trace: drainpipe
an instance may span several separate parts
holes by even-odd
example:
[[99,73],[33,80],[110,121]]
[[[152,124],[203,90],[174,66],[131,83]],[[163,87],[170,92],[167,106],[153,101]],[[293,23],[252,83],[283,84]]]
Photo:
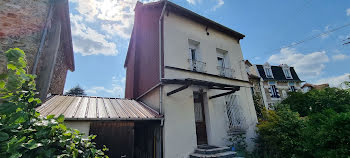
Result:
[[[164,0],[164,6],[161,13],[159,20],[159,65],[160,83],[162,80],[162,28],[161,30],[162,26],[162,22],[167,3],[167,0]],[[160,85],[160,102],[159,100],[160,114],[164,113],[162,111],[162,92],[163,88],[162,90],[162,85]]]
[[53,12],[53,6],[54,0],[50,0],[50,5],[49,12],[47,17],[45,26],[43,32],[40,43],[38,50],[36,54],[33,67],[32,71],[32,75],[33,73],[35,76],[37,68],[39,60],[41,55],[42,49],[44,45],[48,29],[49,24],[50,24]]
[[[166,7],[167,3],[167,0],[164,0],[164,4],[159,20],[159,71],[160,77],[159,75],[160,82],[162,82],[162,28],[162,21]],[[164,123],[164,119],[162,119],[161,122],[161,127],[160,140],[162,140],[161,147],[161,157],[164,157],[164,153],[163,146],[164,148],[163,131],[164,133],[162,126],[163,128]],[[159,113],[161,114],[163,113],[162,108],[162,100],[163,96],[162,95],[163,87],[162,83],[160,84],[159,99]]]

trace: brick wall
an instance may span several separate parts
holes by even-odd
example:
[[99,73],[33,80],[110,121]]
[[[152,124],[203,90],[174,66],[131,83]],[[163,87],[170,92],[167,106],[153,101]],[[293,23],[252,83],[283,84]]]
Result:
[[[50,0],[0,0],[0,73],[3,73],[6,69],[6,61],[3,53],[10,48],[21,48],[26,54],[26,59],[28,64],[27,69],[27,73],[32,73],[32,70],[36,54],[38,50],[47,18],[50,5]],[[48,93],[57,94],[62,94],[64,88],[68,67],[65,61],[66,56],[63,48],[65,45],[61,43],[67,43],[62,41],[63,34],[61,35],[60,44],[58,51],[54,69],[49,88]],[[47,77],[39,83],[38,79],[43,75],[48,76],[48,71],[44,71],[43,67],[53,64],[52,59],[47,58],[54,53],[47,48],[53,47],[49,43],[50,38],[47,34],[45,43],[43,47],[41,56],[38,63],[37,72],[37,83],[38,87],[44,87],[49,84],[49,77]],[[58,21],[63,20],[60,18],[62,9],[57,9],[58,5],[55,5],[52,21],[48,28],[48,35],[52,30]]]
[[9,48],[19,48],[25,51],[27,57],[28,67],[28,72],[31,72],[35,55],[38,49],[41,37],[41,33],[43,28],[44,28],[49,6],[49,0],[31,0],[27,1],[21,0],[1,0],[0,3],[0,73],[3,73],[6,69],[6,64],[4,54]]

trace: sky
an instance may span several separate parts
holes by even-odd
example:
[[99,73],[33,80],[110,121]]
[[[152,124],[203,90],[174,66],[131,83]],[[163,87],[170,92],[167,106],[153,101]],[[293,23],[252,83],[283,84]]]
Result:
[[[344,0],[331,1],[325,0],[250,0],[170,0],[173,2],[247,36],[240,42],[244,58],[249,60],[254,64],[263,64],[267,62],[273,65],[278,65],[284,63],[294,67],[301,80],[316,84],[328,83],[332,86],[338,86],[342,81],[349,80],[350,70],[350,44],[344,46],[350,36],[350,0]],[[125,76],[124,62],[133,25],[134,8],[137,0],[69,0],[73,47],[75,55],[75,64],[76,68],[74,72],[68,72],[65,87],[65,91],[77,85],[81,86],[89,96],[117,97],[124,98]],[[147,3],[155,0],[143,0],[142,2]]]

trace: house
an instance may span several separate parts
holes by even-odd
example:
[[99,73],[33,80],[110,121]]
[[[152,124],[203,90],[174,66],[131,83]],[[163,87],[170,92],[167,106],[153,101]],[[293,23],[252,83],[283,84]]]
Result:
[[279,102],[288,96],[288,92],[302,91],[301,90],[301,83],[304,82],[300,80],[296,72],[293,67],[291,67],[286,64],[282,64],[278,66],[272,66],[267,62],[263,65],[255,65],[256,71],[257,71],[260,78],[260,85],[264,102],[266,108],[270,108],[274,104]]
[[255,126],[257,122],[250,85],[246,71],[240,44],[240,40],[244,38],[242,34],[188,10],[169,1],[161,1],[144,4],[138,1],[135,8],[135,21],[125,62],[126,74],[126,81],[125,98],[134,99],[145,104],[164,117],[161,124],[162,156],[168,158],[195,156],[201,150],[206,147],[221,147],[229,144],[228,138],[239,131],[244,133],[249,146],[253,146],[252,139],[255,135]]
[[304,93],[308,92],[313,89],[317,89],[318,90],[326,88],[329,88],[329,84],[328,83],[316,85],[307,83],[305,83],[301,88]]
[[46,0],[34,1],[12,0],[10,1],[0,1],[0,53],[0,74],[6,72],[6,59],[4,55],[4,52],[11,48],[21,48],[26,54],[26,59],[28,64],[27,71],[29,73],[37,75],[36,82],[39,93],[40,99],[44,100],[48,94],[61,94],[63,93],[67,72],[68,70],[73,71],[75,67],[74,62],[74,57],[72,45],[70,22],[68,4],[68,0]]

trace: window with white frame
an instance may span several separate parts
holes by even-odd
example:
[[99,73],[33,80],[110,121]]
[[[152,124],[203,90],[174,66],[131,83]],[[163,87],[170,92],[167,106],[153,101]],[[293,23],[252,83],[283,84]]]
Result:
[[265,74],[267,78],[273,78],[273,75],[272,70],[270,64],[266,62],[263,67],[264,67]]
[[286,64],[282,64],[281,66],[283,70],[284,76],[285,74],[286,79],[292,79],[292,76],[290,71],[290,67]]
[[229,78],[233,77],[233,71],[230,67],[230,64],[229,63],[227,51],[220,49],[217,48],[216,50],[217,54],[217,64],[218,64],[217,68],[219,72],[219,75],[222,76],[227,77],[231,77]]
[[189,58],[188,60],[190,64],[190,69],[193,71],[200,72],[204,72],[204,70],[206,65],[207,64],[202,61],[201,60],[199,48],[200,43],[196,41],[188,39],[189,45]]

